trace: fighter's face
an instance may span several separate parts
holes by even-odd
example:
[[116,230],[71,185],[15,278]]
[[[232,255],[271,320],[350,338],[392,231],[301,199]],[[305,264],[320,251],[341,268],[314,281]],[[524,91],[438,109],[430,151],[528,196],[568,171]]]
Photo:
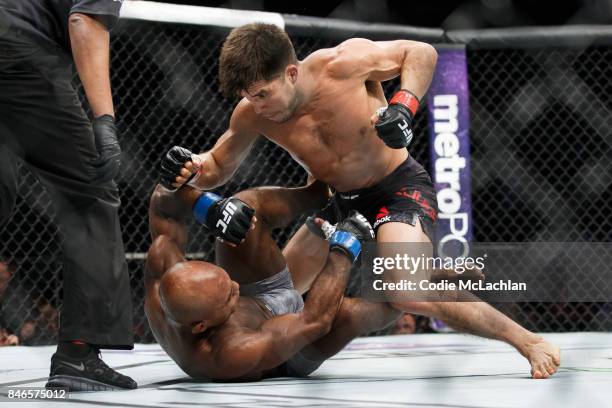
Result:
[[246,98],[253,106],[257,114],[271,121],[278,123],[282,123],[288,121],[292,116],[297,106],[297,92],[295,86],[295,80],[292,74],[283,73],[278,77],[270,81],[258,81],[242,91],[242,96]]

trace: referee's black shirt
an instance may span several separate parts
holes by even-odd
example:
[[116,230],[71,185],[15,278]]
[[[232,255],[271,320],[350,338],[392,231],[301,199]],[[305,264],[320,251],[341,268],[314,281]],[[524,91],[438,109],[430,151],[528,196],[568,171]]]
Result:
[[53,46],[58,46],[70,54],[71,52],[68,30],[68,19],[70,14],[77,13],[100,16],[109,30],[118,21],[122,0],[0,0],[0,37],[5,30],[18,30],[35,41]]

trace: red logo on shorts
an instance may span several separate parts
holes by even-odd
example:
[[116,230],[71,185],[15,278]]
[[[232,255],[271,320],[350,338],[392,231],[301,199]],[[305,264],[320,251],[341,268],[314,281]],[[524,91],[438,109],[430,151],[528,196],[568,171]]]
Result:
[[378,214],[376,215],[376,219],[378,220],[384,217],[389,215],[389,212],[386,206],[380,209]]

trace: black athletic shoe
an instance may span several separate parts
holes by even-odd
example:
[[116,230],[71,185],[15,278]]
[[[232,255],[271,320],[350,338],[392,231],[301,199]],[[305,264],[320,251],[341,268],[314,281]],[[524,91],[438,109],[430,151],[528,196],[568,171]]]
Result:
[[82,359],[73,358],[56,352],[51,359],[51,366],[49,378],[45,388],[54,388],[59,387],[66,388],[70,391],[110,391],[128,389],[136,389],[137,385],[135,381],[129,377],[121,374],[109,367],[101,360],[97,349],[92,349],[92,351]]

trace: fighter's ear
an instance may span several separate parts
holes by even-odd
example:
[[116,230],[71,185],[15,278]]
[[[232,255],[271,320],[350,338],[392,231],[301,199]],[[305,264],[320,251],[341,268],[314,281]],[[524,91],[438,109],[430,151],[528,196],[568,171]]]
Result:
[[293,64],[289,64],[286,68],[285,73],[285,75],[294,85],[297,80],[298,76],[298,69],[297,65]]
[[192,324],[192,334],[197,334],[201,333],[205,331],[207,327],[206,323],[203,321],[201,322]]

